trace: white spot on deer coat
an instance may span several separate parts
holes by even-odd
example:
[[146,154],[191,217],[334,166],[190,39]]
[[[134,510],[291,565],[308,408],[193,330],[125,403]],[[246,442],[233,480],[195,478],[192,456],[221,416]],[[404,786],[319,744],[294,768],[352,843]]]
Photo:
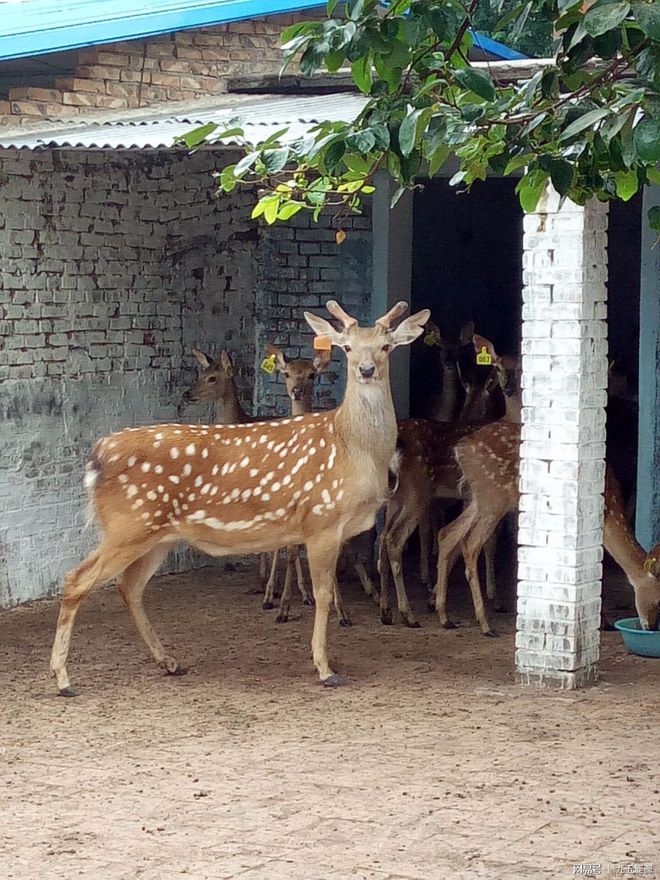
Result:
[[170,455],[172,459],[176,459],[179,455],[179,451],[177,447],[171,447],[170,451]]
[[126,493],[128,498],[130,498],[136,495],[137,495],[138,489],[138,487],[134,484],[132,484],[127,488]]

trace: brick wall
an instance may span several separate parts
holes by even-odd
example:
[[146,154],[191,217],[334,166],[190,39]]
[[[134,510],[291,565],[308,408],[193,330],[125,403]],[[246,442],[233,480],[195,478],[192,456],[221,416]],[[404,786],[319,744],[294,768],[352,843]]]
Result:
[[[331,293],[362,318],[368,318],[371,260],[369,218],[354,218],[347,227],[348,240],[338,248],[328,222],[312,229],[302,221],[290,228],[259,227],[249,219],[252,202],[248,193],[214,199],[210,174],[215,162],[207,152],[192,156],[153,152],[1,151],[0,179],[4,200],[0,223],[0,607],[60,591],[64,573],[83,558],[95,541],[95,530],[84,531],[83,467],[95,438],[119,427],[175,420],[197,422],[209,419],[209,407],[183,407],[180,397],[197,373],[190,351],[194,345],[215,355],[224,346],[235,359],[240,396],[247,411],[288,413],[283,383],[260,372],[255,392],[255,371],[267,340],[278,342],[292,355],[310,355],[311,334],[301,315],[304,308],[321,306]],[[337,369],[323,378],[319,405],[330,407],[342,393],[337,355]],[[211,563],[208,557],[182,552],[170,560],[171,569]]]
[[175,32],[142,40],[127,41],[92,47],[81,51],[72,76],[54,79],[49,88],[19,87],[10,89],[7,101],[0,101],[0,117],[11,123],[36,116],[61,117],[89,113],[90,109],[117,110],[146,106],[159,102],[188,100],[225,93],[229,79],[238,75],[276,74],[281,64],[280,34],[283,28],[294,22],[314,17],[313,12],[304,14],[271,16],[200,29]]
[[195,373],[190,346],[241,352],[240,390],[244,399],[251,397],[254,355],[254,303],[256,238],[244,235],[250,227],[247,195],[216,202],[210,194],[210,156],[183,157],[141,153],[15,153],[0,153],[3,204],[0,233],[0,606],[59,590],[63,573],[84,555],[94,538],[93,531],[83,533],[82,468],[94,439],[117,427],[183,418],[195,422],[207,417],[208,409],[181,410],[180,395]]
[[[334,297],[362,323],[371,320],[372,256],[371,221],[368,203],[363,215],[349,218],[341,224],[348,236],[340,247],[335,242],[336,231],[329,219],[321,217],[319,224],[313,224],[310,217],[298,215],[289,224],[264,228],[262,232],[260,275],[257,293],[257,338],[279,345],[290,357],[312,357],[312,334],[303,316],[304,309],[324,311],[324,302]],[[318,408],[329,409],[342,399],[345,379],[345,358],[335,350],[331,366],[317,379],[314,401]],[[282,377],[259,370],[255,394],[268,411],[283,415],[288,414],[290,406]],[[257,353],[259,363],[264,351]]]

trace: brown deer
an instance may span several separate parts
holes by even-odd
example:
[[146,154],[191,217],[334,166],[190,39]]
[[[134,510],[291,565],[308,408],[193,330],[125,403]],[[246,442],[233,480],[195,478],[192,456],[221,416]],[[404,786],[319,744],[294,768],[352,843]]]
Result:
[[[470,498],[469,504],[458,518],[440,531],[438,538],[439,549],[437,581],[435,590],[437,611],[441,625],[449,627],[446,611],[447,580],[458,555],[463,554],[466,573],[471,589],[476,616],[483,629],[488,626],[482,598],[477,564],[480,551],[504,515],[518,508],[519,498],[518,470],[521,427],[517,425],[500,422],[482,428],[459,441],[455,450],[456,459],[466,482]],[[618,483],[611,468],[607,465],[605,481],[604,548],[623,569],[634,591],[637,610],[643,629],[657,629],[660,622],[660,567],[656,548],[647,556],[635,539],[626,520],[624,503]]]
[[[461,472],[455,460],[453,450],[459,440],[477,431],[483,425],[464,423],[452,424],[412,419],[400,423],[398,445],[401,458],[398,487],[387,504],[385,525],[381,539],[379,565],[381,579],[380,608],[381,621],[386,625],[392,622],[389,600],[390,571],[394,579],[400,616],[407,626],[418,627],[419,623],[410,608],[403,576],[403,550],[407,540],[417,526],[425,523],[433,501],[452,502],[463,499],[461,488]],[[492,370],[505,401],[505,418],[512,421],[520,421],[520,363],[518,358],[498,355],[490,341],[474,333],[473,338],[473,351],[480,352],[485,347],[492,361]],[[490,597],[494,598],[494,546],[491,542],[486,555],[487,577]],[[421,576],[424,583],[428,585],[428,548],[420,533]],[[494,635],[484,614],[479,618],[485,635]]]
[[234,366],[231,357],[224,349],[215,360],[198,349],[193,348],[192,352],[201,368],[197,381],[183,394],[184,403],[211,402],[214,406],[214,423],[226,425],[253,422],[256,418],[246,414],[240,402],[235,382]]
[[334,344],[347,354],[348,369],[343,404],[333,410],[281,420],[229,426],[169,424],[125,429],[96,442],[84,479],[102,535],[100,546],[66,577],[50,663],[61,695],[73,696],[66,667],[72,629],[81,601],[93,588],[113,578],[154,661],[173,676],[184,671],[175,658],[166,652],[144,612],[143,590],[173,545],[183,540],[211,555],[249,554],[302,543],[306,544],[316,604],[312,643],[313,662],[325,686],[342,684],[327,660],[327,627],[341,545],[349,538],[374,526],[376,513],[388,496],[389,466],[395,458],[397,428],[389,379],[389,354],[395,347],[412,343],[421,333],[430,313],[426,309],[391,327],[408,308],[400,301],[371,327],[363,328],[333,300],[326,307],[342,324],[340,331],[322,317],[306,312],[304,317],[316,335],[319,350]]

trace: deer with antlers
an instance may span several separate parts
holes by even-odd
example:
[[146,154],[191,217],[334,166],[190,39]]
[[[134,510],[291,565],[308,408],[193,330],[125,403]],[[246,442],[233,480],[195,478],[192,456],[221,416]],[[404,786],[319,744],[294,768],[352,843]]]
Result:
[[345,351],[349,368],[343,404],[333,410],[281,420],[229,426],[175,424],[125,429],[96,442],[84,479],[102,536],[100,546],[66,577],[51,658],[51,668],[61,695],[74,696],[66,668],[72,630],[80,603],[93,588],[114,578],[140,634],[156,663],[172,676],[184,671],[175,658],[166,652],[144,612],[144,589],[173,544],[183,540],[214,556],[274,550],[293,544],[306,544],[316,605],[312,642],[313,660],[323,685],[335,686],[341,683],[328,661],[327,630],[340,548],[347,539],[374,526],[376,513],[388,496],[389,468],[395,459],[397,428],[389,380],[389,356],[394,347],[411,344],[421,333],[430,313],[426,309],[392,326],[407,311],[407,303],[399,302],[371,327],[362,327],[333,300],[327,304],[328,311],[342,323],[340,331],[318,315],[303,313],[323,348],[333,344]]
[[[478,568],[479,553],[501,519],[509,512],[517,509],[519,501],[518,473],[521,426],[500,422],[482,428],[459,441],[455,450],[456,460],[465,479],[471,501],[458,518],[440,531],[438,538],[439,551],[437,581],[435,591],[436,606],[441,626],[450,626],[446,612],[447,583],[449,574],[458,557],[462,553],[477,617],[484,628],[487,623],[481,597]],[[657,629],[660,623],[660,548],[656,547],[647,556],[635,539],[626,520],[624,503],[619,485],[611,468],[606,466],[603,547],[622,568],[634,590],[636,607],[643,629]]]
[[[427,543],[424,539],[423,528],[433,501],[453,503],[464,499],[461,484],[461,473],[452,451],[458,441],[480,429],[482,424],[434,422],[411,418],[400,424],[398,446],[401,458],[398,485],[387,504],[385,525],[381,539],[379,565],[381,579],[380,616],[383,624],[392,624],[392,614],[389,606],[390,574],[394,579],[398,608],[402,620],[408,627],[418,627],[419,623],[410,608],[403,575],[403,551],[406,542],[416,527],[420,526],[421,581],[430,587]],[[506,410],[504,418],[511,421],[520,421],[520,362],[518,358],[498,355],[492,343],[478,334],[472,334],[473,356],[485,349],[490,358],[493,378],[504,397]],[[491,599],[495,597],[494,558],[494,543],[490,542],[486,555],[487,582]],[[494,635],[481,606],[478,616],[484,635]]]

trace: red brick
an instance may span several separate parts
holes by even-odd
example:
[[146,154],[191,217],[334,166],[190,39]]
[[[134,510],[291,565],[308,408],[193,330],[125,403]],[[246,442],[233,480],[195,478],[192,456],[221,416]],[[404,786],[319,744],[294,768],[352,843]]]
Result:
[[89,92],[104,93],[105,89],[105,85],[103,81],[90,80],[81,78],[59,78],[54,81],[60,90],[64,91],[75,92]]
[[138,85],[122,83],[121,85],[114,82],[106,82],[106,93],[111,96],[137,99],[140,89]]
[[201,60],[203,56],[201,50],[192,48],[188,46],[177,46],[174,51],[175,56],[179,59],[192,60]]
[[96,101],[97,95],[89,92],[85,93],[79,92],[63,92],[62,97],[64,104],[73,106],[84,107],[92,107],[96,106]]
[[94,80],[112,80],[119,81],[120,77],[120,70],[116,67],[94,65],[92,66],[84,66],[77,69],[76,73],[78,77]]
[[180,88],[181,84],[181,78],[172,74],[158,73],[155,72],[150,75],[152,84],[160,85],[172,88]]
[[130,102],[126,99],[123,98],[99,95],[94,96],[96,107],[104,109],[122,109],[130,107]]
[[229,50],[224,48],[204,48],[202,51],[202,59],[205,61],[228,61],[230,58]]
[[49,102],[62,103],[62,93],[53,89],[48,89],[33,87],[19,87],[9,89],[9,100],[24,100],[42,102]]
[[187,76],[182,76],[180,79],[180,87],[185,90],[201,91],[213,93],[219,91],[221,87],[219,80],[211,77],[207,77],[199,76],[195,77]]
[[9,101],[0,100],[0,115],[7,115],[11,113],[11,106]]
[[11,101],[11,111],[13,115],[44,116],[59,118],[67,115],[71,115],[75,112],[72,108],[66,107],[61,104],[20,101]]
[[171,58],[164,58],[159,61],[159,67],[161,71],[179,73],[189,73],[190,69],[189,65],[182,61]]
[[98,53],[96,64],[104,65],[125,67],[128,61],[127,54],[103,51],[101,49]]

